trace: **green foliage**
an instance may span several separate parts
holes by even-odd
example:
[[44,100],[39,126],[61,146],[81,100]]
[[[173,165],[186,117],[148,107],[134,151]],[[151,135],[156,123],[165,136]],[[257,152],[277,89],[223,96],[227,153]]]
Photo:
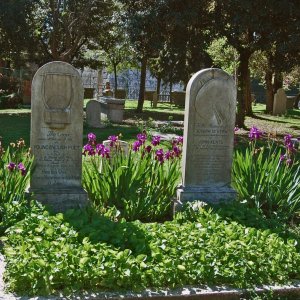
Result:
[[[139,290],[145,288],[153,288],[174,287],[184,285],[215,284],[225,284],[237,287],[249,287],[260,284],[286,283],[292,279],[299,279],[300,256],[295,247],[295,240],[285,241],[268,231],[245,227],[234,222],[225,221],[217,214],[202,208],[194,212],[193,222],[186,213],[180,213],[174,221],[162,224],[154,223],[143,224],[138,221],[117,223],[88,211],[69,211],[65,217],[61,214],[53,216],[33,205],[32,210],[24,219],[7,230],[7,235],[3,240],[5,244],[4,249],[7,265],[5,276],[9,289],[20,294],[49,294],[62,290],[66,293],[74,291],[99,289],[110,290]],[[71,223],[66,223],[64,217]]]
[[[30,172],[29,171],[32,161],[24,147],[24,141],[20,140],[10,148],[8,147],[5,152],[0,143],[0,234],[6,227],[10,226],[22,218],[27,210],[27,207],[25,197],[25,190],[29,181]],[[19,164],[23,164],[23,166]]]
[[292,165],[280,161],[281,151],[276,147],[263,147],[256,149],[253,143],[245,152],[241,151],[236,151],[233,163],[233,185],[238,193],[240,201],[246,201],[249,207],[255,208],[260,212],[271,218],[279,218],[283,220],[291,220],[294,216],[300,212],[300,165],[296,162]]
[[164,219],[171,213],[171,200],[175,196],[176,186],[178,185],[180,174],[179,159],[174,158],[166,161],[163,164],[156,158],[153,150],[149,153],[145,150],[135,152],[131,150],[127,156],[121,150],[117,144],[110,159],[95,157],[90,157],[90,160],[84,160],[83,169],[83,186],[88,191],[89,198],[96,207],[100,210],[110,207],[116,207],[120,212],[120,217],[124,217],[127,220],[155,221]]
[[237,52],[233,47],[229,45],[227,40],[225,37],[221,37],[223,38],[214,39],[211,43],[207,51],[211,58],[212,58],[214,65],[215,66],[222,69],[230,74],[235,74],[236,70],[237,70],[238,60],[238,56]]

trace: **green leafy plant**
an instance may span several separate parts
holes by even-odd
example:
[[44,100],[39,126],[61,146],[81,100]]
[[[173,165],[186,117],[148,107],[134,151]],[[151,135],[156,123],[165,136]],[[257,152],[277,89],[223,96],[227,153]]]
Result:
[[32,163],[32,159],[25,148],[24,140],[21,139],[15,143],[11,143],[11,147],[8,147],[6,151],[0,146],[0,231],[2,231],[8,226],[20,219],[24,214],[26,210],[25,190],[28,184],[30,173],[29,171]]
[[140,290],[146,288],[169,288],[186,285],[210,284],[214,285],[223,284],[240,288],[263,284],[287,283],[291,280],[300,278],[300,256],[295,247],[295,240],[284,240],[267,230],[259,230],[240,225],[235,222],[226,221],[210,209],[199,207],[196,212],[194,208],[191,222],[189,214],[182,213],[175,220],[163,223],[114,222],[92,211],[72,210],[65,215],[59,214],[52,216],[36,204],[32,204],[31,211],[20,221],[6,231],[6,237],[2,238],[7,265],[5,276],[9,290],[22,294],[48,295],[62,291],[66,293],[83,290],[97,289],[115,291],[123,289],[132,290]]
[[[168,151],[161,149],[155,149],[159,144],[160,137],[156,137],[156,141],[152,140],[152,145],[146,145],[146,134],[139,134],[139,139],[133,143],[128,153],[124,153],[118,142],[117,137],[113,136],[110,149],[106,148],[100,144],[92,146],[93,140],[86,147],[89,160],[85,161],[83,167],[83,185],[94,205],[100,209],[110,207],[116,207],[120,212],[120,217],[123,217],[127,220],[133,220],[138,219],[144,221],[152,221],[163,220],[170,213],[172,198],[174,197],[180,174],[179,161],[181,150],[179,144],[173,145],[173,149]],[[100,152],[100,157],[96,154]]]
[[300,164],[292,160],[292,154],[295,150],[291,144],[286,145],[286,154],[282,155],[279,147],[270,144],[260,148],[256,148],[256,143],[254,138],[245,152],[240,150],[236,151],[233,163],[233,185],[238,193],[240,201],[246,201],[250,207],[254,207],[260,212],[270,218],[277,217],[286,221],[293,219],[294,216],[300,212]]

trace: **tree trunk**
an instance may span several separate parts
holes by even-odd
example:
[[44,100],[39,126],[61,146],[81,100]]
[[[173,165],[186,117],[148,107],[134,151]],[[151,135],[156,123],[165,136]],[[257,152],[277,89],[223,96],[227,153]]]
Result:
[[157,85],[156,90],[158,97],[160,93],[161,79],[159,76],[157,79]]
[[172,104],[172,96],[171,98],[172,92],[173,84],[174,83],[170,82],[169,89],[170,100],[170,104]]
[[239,53],[239,57],[238,76],[238,92],[237,96],[238,100],[237,111],[237,115],[236,122],[238,127],[243,128],[245,127],[245,120],[247,105],[250,100],[250,104],[251,102],[251,95],[249,92],[249,87],[250,89],[249,82],[249,61],[250,55],[249,51],[245,50]]
[[118,87],[117,84],[117,66],[115,63],[113,67],[114,69],[114,95],[116,92]]
[[251,88],[251,82],[249,66],[249,63],[250,55],[248,59],[248,64],[247,71],[245,79],[245,92],[246,110],[246,115],[249,116],[253,116],[252,105]]
[[283,79],[282,74],[281,72],[277,72],[275,71],[274,77],[274,81],[273,90],[274,94],[276,93],[278,89],[283,87]]
[[271,114],[272,114],[273,110],[274,97],[272,81],[273,73],[269,67],[265,74],[266,90],[266,113]]
[[145,57],[143,57],[141,63],[141,68],[140,85],[139,96],[137,109],[136,112],[141,113],[143,109],[144,100],[145,86],[146,78],[147,62],[147,58]]
[[156,94],[153,100],[153,108],[157,108],[157,105],[159,98],[160,91],[161,79],[159,76],[157,79]]

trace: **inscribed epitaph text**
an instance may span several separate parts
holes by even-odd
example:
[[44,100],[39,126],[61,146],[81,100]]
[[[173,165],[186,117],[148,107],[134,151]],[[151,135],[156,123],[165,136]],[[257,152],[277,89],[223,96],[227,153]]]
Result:
[[31,175],[30,186],[30,192],[33,192],[35,198],[43,203],[48,205],[56,211],[63,211],[69,208],[81,206],[85,205],[87,201],[87,196],[81,185],[82,163],[83,105],[83,88],[81,79],[76,69],[70,65],[64,62],[51,62],[41,67],[35,75],[32,84],[31,147],[34,158],[34,167]]
[[231,170],[233,150],[236,103],[236,89],[234,81],[230,75],[219,69],[205,69],[195,74],[190,80],[187,87],[185,109],[184,134],[182,175],[182,184],[178,191],[178,199],[181,203],[186,201],[199,200],[210,202],[218,202],[223,199],[234,198],[235,194],[234,190],[230,187],[231,177]]

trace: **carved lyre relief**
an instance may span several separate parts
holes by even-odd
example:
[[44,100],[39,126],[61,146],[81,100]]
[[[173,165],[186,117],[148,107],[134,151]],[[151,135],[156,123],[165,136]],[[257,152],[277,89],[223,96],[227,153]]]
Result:
[[45,108],[44,113],[44,121],[52,128],[63,128],[67,124],[71,124],[71,107],[73,96],[73,75],[66,73],[47,73],[43,75],[42,88],[42,95]]

